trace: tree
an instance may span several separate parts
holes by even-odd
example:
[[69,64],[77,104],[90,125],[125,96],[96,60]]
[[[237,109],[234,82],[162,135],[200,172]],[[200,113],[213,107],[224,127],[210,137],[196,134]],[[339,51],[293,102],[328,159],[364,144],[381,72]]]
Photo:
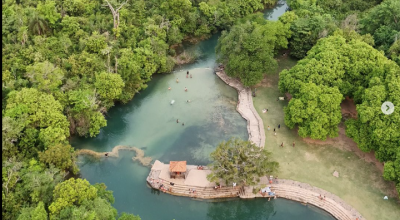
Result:
[[[272,22],[266,21],[263,25],[255,22],[247,22],[233,26],[229,32],[223,31],[221,37],[219,38],[216,50],[219,62],[226,63],[226,71],[228,75],[239,78],[245,86],[251,86],[256,84],[263,78],[263,74],[272,68],[275,68],[277,64],[273,57],[277,49],[286,48],[287,46],[288,30],[280,21]],[[257,17],[263,17],[259,14],[253,17],[253,20],[257,20]]]
[[18,220],[47,220],[48,218],[48,216],[44,206],[44,203],[40,201],[36,208],[30,208],[32,207],[27,208],[23,208],[21,211],[21,213],[18,217]]
[[100,35],[97,31],[94,31],[91,36],[86,39],[85,42],[86,47],[89,52],[96,53],[100,54],[102,50],[106,48],[107,46],[106,38],[104,35]]
[[39,130],[39,139],[43,147],[47,147],[52,144],[61,143],[65,142],[67,137],[69,137],[69,124],[66,118],[62,113],[63,109],[62,105],[57,101],[56,101],[52,95],[43,93],[33,88],[24,88],[20,91],[13,91],[9,93],[7,103],[5,110],[5,116],[17,119],[25,118],[24,126],[28,126]]
[[278,163],[271,160],[271,153],[265,149],[262,149],[249,141],[245,141],[238,139],[230,139],[229,141],[223,142],[218,145],[215,151],[210,154],[210,156],[213,162],[209,166],[212,172],[212,173],[207,176],[208,181],[218,182],[222,179],[227,185],[235,182],[241,185],[254,185],[258,183],[260,177],[272,172],[276,171],[278,167]]
[[46,34],[49,30],[48,23],[43,16],[36,12],[34,12],[30,20],[29,26],[28,28],[33,34],[40,35]]
[[394,61],[400,66],[400,33],[398,38],[389,49],[389,54],[390,58]]
[[48,165],[53,164],[53,165],[61,170],[67,170],[71,169],[74,174],[76,174],[79,170],[76,164],[75,165],[75,160],[76,154],[75,156],[74,149],[69,145],[65,145],[57,144],[59,145],[50,146],[47,150],[43,152],[39,152],[39,157],[41,162],[43,163],[50,164]]
[[97,189],[93,186],[91,186],[87,180],[70,178],[70,179],[65,181],[57,185],[54,190],[54,202],[49,206],[49,210],[51,215],[55,215],[59,213],[63,209],[69,206],[73,206],[74,205],[78,206],[82,204],[86,200],[94,200],[97,196]]
[[290,29],[292,34],[289,42],[289,46],[291,49],[290,55],[296,58],[300,59],[305,57],[307,53],[316,43],[319,39],[325,37],[334,31],[336,27],[335,27],[333,18],[328,14],[323,15],[315,14],[310,15],[312,16],[301,17],[297,19],[291,24]]
[[386,54],[390,47],[396,39],[395,38],[396,34],[400,33],[400,2],[396,0],[385,0],[380,4],[371,9],[361,21],[360,20],[362,33],[368,33],[374,36],[377,48],[384,50]]
[[305,137],[309,136],[313,139],[320,139],[325,140],[327,136],[332,137],[338,136],[338,125],[341,121],[341,111],[340,104],[344,98],[337,87],[331,88],[324,86],[318,86],[313,83],[305,83],[301,85],[300,90],[292,100],[291,98],[289,105],[284,108],[285,116],[285,123],[289,128],[293,128],[296,124],[300,127],[298,132],[301,137]]
[[49,92],[57,90],[58,88],[62,83],[63,77],[64,79],[64,74],[63,70],[57,67],[51,63],[47,61],[39,63],[36,63],[33,65],[27,67],[27,71],[26,75],[29,80],[33,85],[34,87],[38,88],[38,90],[46,92]]
[[140,220],[142,219],[138,216],[136,216],[132,214],[130,214],[123,212],[119,218],[117,219],[120,220]]
[[113,105],[113,101],[119,98],[122,92],[122,90],[125,85],[124,81],[122,80],[120,75],[111,73],[102,72],[98,74],[96,74],[96,81],[95,83],[96,91],[105,102],[110,103],[109,105],[105,104],[107,108]]
[[[104,193],[98,194],[98,189],[106,190],[104,187],[93,186],[86,180],[72,178],[57,185],[54,191],[54,202],[49,207],[51,218],[72,219],[75,219],[82,216],[91,219],[114,219],[117,217],[117,213],[116,209],[112,207],[109,201],[114,201],[113,197],[110,198],[108,193]],[[101,196],[107,197],[105,199]]]
[[57,22],[61,17],[60,13],[58,13],[55,6],[56,6],[56,2],[52,0],[47,0],[43,3],[40,1],[38,2],[37,9],[43,16],[49,22],[50,26],[55,27],[56,22]]
[[114,9],[114,8],[108,0],[105,0],[112,13],[113,17],[113,21],[114,25],[113,27],[113,31],[115,35],[115,38],[119,36],[119,32],[118,29],[120,21],[119,16],[119,11],[124,5],[128,3],[129,0],[127,0],[119,5],[118,7]]

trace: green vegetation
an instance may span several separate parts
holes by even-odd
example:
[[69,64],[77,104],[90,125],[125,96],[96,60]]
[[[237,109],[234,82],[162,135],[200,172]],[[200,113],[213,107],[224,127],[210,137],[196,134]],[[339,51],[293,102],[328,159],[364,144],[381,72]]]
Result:
[[396,106],[400,106],[400,68],[398,64],[400,28],[399,24],[400,2],[395,0],[375,1],[339,1],[344,4],[335,1],[301,0],[293,0],[289,2],[291,10],[280,17],[278,22],[268,22],[255,15],[246,16],[246,21],[239,22],[231,28],[229,33],[224,31],[218,43],[217,50],[219,61],[225,63],[227,74],[240,79],[245,86],[253,86],[261,81],[264,74],[275,68],[276,62],[273,57],[277,50],[289,47],[291,56],[301,59],[295,67],[290,70],[283,70],[280,74],[279,88],[282,93],[288,92],[294,97],[285,109],[285,124],[290,128],[298,127],[298,132],[301,137],[324,140],[328,137],[338,137],[338,125],[342,121],[341,104],[346,96],[352,98],[357,106],[358,118],[346,120],[346,134],[356,142],[361,150],[367,152],[374,151],[377,159],[382,162],[386,162],[384,175],[385,179],[397,182],[397,189],[400,189],[400,166],[399,162],[400,136],[399,130],[400,116],[398,111],[389,116],[382,114],[380,107],[384,101],[390,101]]
[[[115,219],[117,214],[111,205],[110,192],[96,185],[92,186],[80,179],[63,181],[80,172],[75,163],[76,157],[74,150],[69,144],[69,138],[74,135],[95,137],[99,133],[101,128],[107,125],[105,114],[116,102],[126,103],[131,100],[138,91],[147,87],[146,83],[150,80],[154,74],[170,72],[175,65],[176,57],[180,56],[173,48],[184,40],[203,39],[220,30],[228,28],[239,18],[274,4],[277,0],[218,0],[206,1],[174,0],[94,0],[31,0],[23,1],[3,0],[2,5],[2,114],[2,169],[3,182],[2,191],[2,218],[7,219],[77,219],[80,215],[88,219]],[[120,219],[140,219],[137,215],[121,214]],[[84,192],[72,191],[73,186],[81,187],[88,190]]]
[[210,155],[212,162],[209,166],[212,171],[212,173],[207,176],[207,180],[218,183],[222,179],[227,186],[235,182],[239,185],[254,185],[258,183],[260,177],[275,171],[278,169],[279,164],[271,160],[271,153],[265,149],[261,149],[257,146],[249,141],[245,141],[237,139],[230,139],[229,141],[220,143],[214,152]]
[[[366,152],[373,150],[378,160],[387,162],[396,160],[400,146],[400,135],[397,128],[400,123],[400,113],[396,111],[390,115],[382,114],[380,107],[384,101],[390,101],[396,106],[400,106],[400,67],[369,45],[357,39],[348,41],[339,34],[319,40],[306,57],[290,70],[285,70],[280,73],[279,89],[283,92],[289,92],[293,96],[285,110],[285,124],[290,128],[294,128],[295,124],[299,126],[299,136],[325,140],[327,136],[332,137],[338,136],[338,125],[341,121],[340,102],[347,96],[354,98],[358,115],[357,119],[350,119],[346,121],[346,134],[355,141],[360,149]],[[385,178],[398,181],[397,163],[389,163],[385,172]]]
[[[265,148],[273,154],[271,159],[279,163],[279,170],[272,175],[277,175],[281,179],[290,179],[306,183],[326,190],[338,196],[358,211],[367,219],[373,219],[390,220],[395,219],[400,215],[399,202],[393,182],[384,180],[382,176],[382,164],[374,160],[374,155],[369,153],[364,153],[359,150],[356,143],[345,135],[345,126],[343,122],[339,124],[339,136],[335,138],[322,141],[299,137],[296,129],[290,129],[284,125],[284,119],[285,115],[283,110],[288,104],[288,100],[276,102],[276,97],[285,96],[278,90],[279,72],[285,69],[289,69],[296,65],[297,61],[285,56],[278,56],[278,70],[272,70],[268,72],[263,81],[257,88],[256,97],[253,98],[254,106],[262,119],[265,128],[270,126],[272,130],[265,129],[266,140],[265,144]],[[281,128],[277,130],[277,136],[274,135],[273,128],[281,123]],[[339,172],[338,178],[331,175],[335,171]],[[262,113],[263,108],[268,108],[268,112]],[[390,200],[383,200],[383,196],[388,196]],[[283,141],[284,147],[279,147]],[[291,145],[295,141],[295,148]]]
[[292,20],[290,28],[292,32],[292,36],[289,40],[289,47],[291,50],[291,55],[299,59],[304,58],[309,50],[315,45],[318,40],[333,34],[336,30],[340,29],[354,37],[356,31],[363,36],[356,36],[359,38],[378,49],[384,51],[387,57],[396,60],[398,52],[392,58],[391,51],[396,49],[389,50],[400,37],[400,22],[399,24],[400,5],[399,1],[395,0],[367,0],[363,1],[343,0],[338,1],[334,0],[290,0],[289,4],[292,11],[286,13],[292,13],[296,15],[296,19]]
[[400,1],[394,0],[385,0],[380,4],[373,8],[360,20],[362,33],[368,33],[374,36],[375,44],[376,48],[385,52],[385,54],[388,54],[389,49],[394,43],[400,39]]
[[245,86],[251,86],[260,82],[263,77],[263,74],[269,69],[276,68],[276,62],[273,57],[278,49],[287,48],[287,38],[290,37],[289,26],[279,21],[276,22],[264,20],[262,13],[259,13],[246,17],[243,22],[233,26],[229,32],[223,31],[221,36],[218,41],[216,51],[219,57],[218,61],[221,62],[226,63],[226,71],[228,75],[239,78]]

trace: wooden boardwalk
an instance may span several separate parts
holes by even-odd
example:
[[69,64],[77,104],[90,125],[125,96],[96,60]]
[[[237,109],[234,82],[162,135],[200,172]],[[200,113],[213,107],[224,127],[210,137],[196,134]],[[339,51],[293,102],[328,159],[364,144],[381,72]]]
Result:
[[[243,199],[266,198],[274,196],[263,195],[260,193],[253,194],[253,187],[241,187],[223,186],[218,189],[214,189],[215,184],[210,182],[206,179],[206,175],[211,172],[206,166],[204,170],[197,170],[195,165],[187,165],[188,169],[186,179],[170,179],[168,171],[169,169],[169,164],[164,164],[157,160],[154,164],[146,180],[150,187],[172,195],[189,197],[203,199],[207,199],[230,198],[239,197]],[[303,183],[291,180],[282,179],[274,180],[271,185],[267,176],[262,177],[258,186],[259,188],[269,186],[276,195],[278,197],[292,200],[307,204],[313,205],[326,211],[336,218],[342,220],[366,220],[357,211],[337,196],[319,188]],[[322,200],[318,197],[321,195],[326,198]]]
[[249,140],[258,146],[264,149],[265,141],[265,133],[262,119],[260,117],[255,109],[253,105],[252,95],[250,89],[243,86],[241,82],[236,79],[227,76],[225,72],[220,70],[215,73],[225,82],[225,83],[234,88],[238,91],[238,103],[236,109],[240,114],[243,118],[247,120],[247,128],[249,136]]
[[[193,165],[187,165],[187,173],[185,179],[171,179],[169,176],[169,164],[164,164],[157,160],[156,160],[146,180],[150,187],[160,190],[166,193],[178,196],[183,196],[195,198],[208,199],[225,198],[238,197],[241,189],[240,187],[233,188],[222,185],[222,188],[215,189],[215,183],[212,183],[207,180],[206,177],[211,171],[206,168],[205,166],[203,170],[197,170],[197,166]],[[161,188],[159,187],[164,186]]]

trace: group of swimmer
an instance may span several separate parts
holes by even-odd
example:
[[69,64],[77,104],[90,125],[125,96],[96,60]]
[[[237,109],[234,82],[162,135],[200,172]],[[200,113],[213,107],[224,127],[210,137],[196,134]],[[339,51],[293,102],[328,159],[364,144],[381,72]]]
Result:
[[[189,71],[187,71],[186,78],[188,78],[189,76]],[[176,82],[177,83],[179,83],[179,79],[177,77]],[[185,93],[186,92],[189,90],[185,87],[184,91],[185,89]],[[190,100],[185,101],[188,103],[189,103],[192,101]],[[176,123],[179,123],[179,119],[178,120],[177,118]],[[190,74],[190,79],[191,77],[192,79],[192,74]],[[171,87],[169,87],[168,90],[171,90]],[[184,126],[184,123],[182,123],[182,126]]]
[[[189,77],[189,71],[187,71],[186,79],[187,78]],[[179,79],[177,77],[176,82],[177,83],[179,83]],[[185,87],[184,91],[185,89],[185,93],[186,92],[189,90]],[[192,78],[192,74],[190,74],[190,78]],[[171,87],[169,87],[168,90],[171,90]],[[187,101],[190,102],[190,100]]]

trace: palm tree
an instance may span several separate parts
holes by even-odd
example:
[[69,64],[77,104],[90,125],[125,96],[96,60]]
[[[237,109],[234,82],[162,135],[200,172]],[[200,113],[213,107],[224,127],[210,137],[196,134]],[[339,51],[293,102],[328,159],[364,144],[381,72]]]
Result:
[[37,13],[33,13],[32,19],[31,20],[29,24],[29,29],[33,34],[37,35],[41,35],[46,34],[49,30],[48,22],[40,15]]

